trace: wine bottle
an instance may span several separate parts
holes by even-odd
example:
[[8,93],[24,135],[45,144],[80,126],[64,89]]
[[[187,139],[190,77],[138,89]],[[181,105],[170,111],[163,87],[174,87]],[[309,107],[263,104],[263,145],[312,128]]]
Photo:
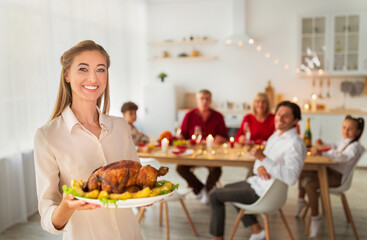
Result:
[[313,147],[312,146],[312,136],[310,128],[310,118],[306,118],[306,126],[304,134],[304,142],[307,148]]

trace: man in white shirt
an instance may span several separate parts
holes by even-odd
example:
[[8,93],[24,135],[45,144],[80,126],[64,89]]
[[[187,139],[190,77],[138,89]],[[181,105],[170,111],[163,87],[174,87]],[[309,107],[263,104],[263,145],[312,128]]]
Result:
[[[301,112],[298,105],[289,101],[285,101],[278,104],[275,116],[275,125],[276,131],[268,140],[265,151],[255,146],[250,152],[256,159],[253,170],[255,175],[242,182],[235,183],[227,185],[223,188],[213,190],[210,194],[211,214],[210,229],[210,233],[214,236],[213,240],[222,240],[224,235],[225,202],[237,202],[245,204],[251,204],[257,201],[268,189],[272,184],[275,178],[289,185],[295,184],[302,170],[307,151],[302,139],[300,139],[297,133],[296,128],[298,122],[301,118]],[[254,215],[245,215],[241,218],[246,228],[250,225],[253,233],[249,240],[265,239],[265,233]]]

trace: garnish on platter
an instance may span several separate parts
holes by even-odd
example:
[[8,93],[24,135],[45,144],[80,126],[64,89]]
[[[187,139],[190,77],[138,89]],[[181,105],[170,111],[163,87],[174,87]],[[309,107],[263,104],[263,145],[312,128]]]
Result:
[[162,201],[166,198],[172,196],[174,190],[178,189],[178,185],[165,180],[157,181],[157,177],[165,175],[168,171],[168,167],[162,167],[158,170],[149,165],[143,167],[139,162],[128,160],[124,160],[112,163],[103,167],[97,169],[92,173],[87,182],[80,180],[72,180],[71,187],[63,186],[62,188],[65,194],[71,194],[78,198],[94,204],[101,204],[106,207],[111,203],[117,208],[142,206],[151,204],[157,201]]

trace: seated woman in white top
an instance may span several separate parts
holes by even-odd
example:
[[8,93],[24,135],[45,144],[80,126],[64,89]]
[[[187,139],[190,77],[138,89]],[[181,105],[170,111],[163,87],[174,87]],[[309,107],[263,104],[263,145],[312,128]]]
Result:
[[[36,178],[37,191],[42,228],[50,233],[57,234],[64,233],[63,239],[105,239],[138,240],[142,239],[138,222],[131,208],[122,208],[110,210],[75,198],[71,195],[64,195],[61,188],[64,184],[70,186],[71,180],[87,180],[94,170],[104,165],[121,160],[132,160],[139,161],[131,135],[129,126],[123,118],[109,116],[109,88],[108,69],[110,65],[109,55],[104,48],[92,41],[88,40],[79,43],[64,53],[60,59],[62,67],[59,90],[56,105],[50,120],[36,132],[34,147]],[[103,99],[103,111],[99,109]]]
[[[341,130],[342,140],[336,144],[331,144],[331,150],[322,153],[315,148],[311,149],[311,155],[322,155],[327,157],[334,161],[339,163],[327,166],[328,182],[329,187],[336,187],[341,185],[351,173],[364,150],[363,146],[358,142],[363,132],[364,126],[364,118],[354,118],[348,115],[343,121]],[[316,171],[303,171],[300,177],[299,184],[299,197],[297,207],[297,216],[306,205],[304,198],[307,193],[311,210],[311,226],[310,237],[316,237],[321,221],[321,216],[319,216],[318,205],[318,195],[319,183]],[[316,144],[323,145],[322,139],[316,140]]]

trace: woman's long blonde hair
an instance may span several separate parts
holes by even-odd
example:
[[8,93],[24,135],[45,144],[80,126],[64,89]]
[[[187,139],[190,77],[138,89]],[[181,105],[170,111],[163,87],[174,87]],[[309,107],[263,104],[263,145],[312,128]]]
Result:
[[256,114],[257,114],[256,110],[255,109],[255,101],[260,100],[265,100],[267,103],[267,107],[266,114],[267,116],[270,112],[270,102],[267,94],[265,93],[259,92],[255,97],[253,101],[252,108],[253,113]]
[[109,111],[110,103],[109,82],[109,78],[108,69],[110,66],[110,58],[108,54],[104,48],[91,40],[86,40],[80,42],[68,50],[61,56],[60,61],[62,68],[59,87],[56,103],[50,120],[52,120],[61,115],[61,114],[67,106],[71,105],[72,101],[72,95],[70,83],[67,82],[65,77],[66,73],[69,69],[75,57],[79,54],[86,51],[91,51],[96,50],[100,52],[106,59],[107,69],[107,78],[106,87],[104,92],[97,100],[97,106],[101,108],[102,97],[103,99],[103,108],[102,112],[106,115]]

